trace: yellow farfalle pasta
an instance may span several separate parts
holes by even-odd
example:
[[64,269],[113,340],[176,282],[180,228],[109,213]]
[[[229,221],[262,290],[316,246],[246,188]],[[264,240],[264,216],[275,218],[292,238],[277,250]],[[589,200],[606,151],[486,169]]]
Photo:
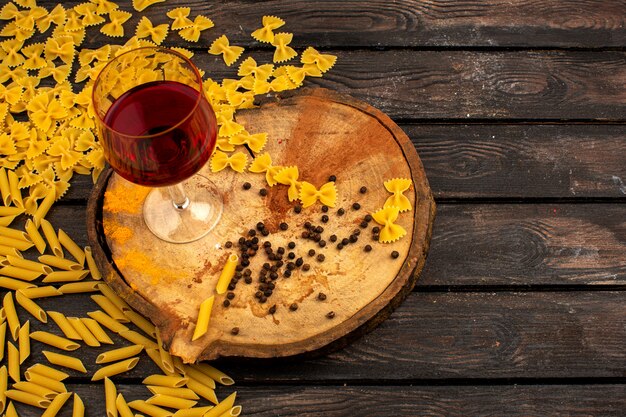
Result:
[[396,178],[384,182],[384,188],[392,194],[392,196],[388,197],[384,204],[384,207],[394,206],[398,208],[400,212],[403,212],[411,210],[412,206],[409,200],[403,193],[411,187],[412,183],[411,179],[400,178]]
[[85,26],[92,26],[100,24],[104,22],[105,18],[101,16],[97,13],[97,5],[93,3],[82,3],[77,5],[73,8],[82,18],[82,24]]
[[167,36],[169,29],[169,24],[162,24],[155,26],[152,23],[147,17],[143,16],[137,25],[135,34],[137,38],[145,38],[150,37],[155,44],[160,45],[164,40]]
[[278,63],[287,61],[297,56],[297,52],[292,48],[288,46],[291,42],[293,38],[293,33],[282,33],[278,33],[274,35],[274,39],[272,45],[276,47],[273,57],[273,62]]
[[244,130],[243,126],[233,120],[233,115],[234,111],[231,109],[223,109],[216,114],[218,125],[220,125],[220,128],[218,132],[218,137],[230,137]]
[[198,15],[194,20],[191,25],[179,31],[178,34],[184,39],[190,42],[197,42],[199,39],[202,31],[212,28],[214,24],[212,20],[202,15]]
[[119,8],[119,6],[113,2],[112,2],[108,0],[90,0],[90,2],[95,4],[96,6],[96,13],[100,15],[106,14],[110,14],[113,11]]
[[48,132],[54,122],[67,116],[67,110],[61,105],[59,101],[53,98],[51,99],[47,93],[42,93],[31,99],[26,108],[29,113],[30,118],[37,128],[44,132]]
[[56,37],[48,38],[44,48],[45,59],[50,62],[57,58],[61,59],[66,64],[72,64],[75,54],[75,43],[72,37],[68,36],[60,36]]
[[312,47],[308,47],[301,55],[301,63],[306,64],[314,64],[320,71],[324,73],[331,69],[335,65],[337,58],[336,56],[328,54],[322,54]]
[[304,81],[305,77],[308,76],[321,77],[322,75],[321,71],[317,67],[313,66],[295,67],[297,66],[286,66],[287,75],[292,82],[296,85],[301,85]]
[[171,25],[171,29],[175,30],[187,28],[193,25],[194,22],[188,18],[191,11],[191,7],[178,7],[167,12],[166,14],[169,18],[173,19],[173,23]]
[[300,184],[300,199],[304,208],[309,207],[319,200],[323,204],[330,207],[335,207],[337,196],[337,191],[334,182],[329,182],[323,185],[319,190],[312,184],[303,180]]
[[132,14],[128,12],[120,10],[114,10],[109,12],[109,16],[110,22],[104,25],[100,28],[100,32],[111,37],[120,37],[124,36],[124,29],[123,25],[126,21],[132,17]]
[[[26,58],[25,62],[22,65],[23,68],[30,70],[34,70],[39,69],[45,67],[47,63],[43,56],[42,57],[45,47],[44,43],[36,43],[22,48],[21,51]],[[12,104],[17,104],[14,102],[9,102]]]
[[274,177],[277,182],[289,186],[288,193],[288,197],[289,201],[296,201],[299,197],[299,190],[300,184],[298,180],[299,175],[298,166],[292,166],[290,167],[286,167],[279,171]]
[[266,182],[272,187],[278,183],[273,177],[284,167],[278,166],[272,166],[272,162],[271,157],[269,153],[265,152],[265,153],[256,157],[252,163],[249,169],[250,172],[261,173],[265,173],[266,178]]
[[133,0],[132,2],[133,6],[136,11],[142,11],[148,7],[154,4],[163,2],[166,0]]
[[254,75],[258,79],[267,80],[272,74],[274,70],[274,64],[264,64],[259,66],[254,58],[249,57],[240,63],[237,75],[241,76]]
[[208,52],[213,55],[222,55],[224,61],[227,66],[232,65],[240,57],[244,50],[244,47],[234,46],[230,46],[229,41],[225,34],[214,40],[210,47]]
[[49,29],[51,24],[61,25],[65,23],[66,17],[66,11],[62,4],[57,4],[48,14],[36,20],[35,24],[37,28],[41,33],[45,33]]
[[23,42],[18,39],[11,39],[1,42],[0,43],[0,48],[4,51],[4,55],[3,59],[4,63],[10,67],[15,67],[20,65],[25,62],[25,57],[19,52],[23,45]]
[[240,133],[229,138],[229,142],[234,145],[247,145],[253,152],[257,153],[261,151],[265,146],[267,142],[267,133],[263,133],[251,134],[246,131]]
[[389,206],[381,209],[372,214],[373,219],[382,226],[379,236],[379,242],[388,243],[395,241],[403,237],[407,232],[403,227],[394,223],[397,219],[399,214],[399,209],[393,206]]
[[210,162],[211,172],[218,172],[228,167],[238,172],[244,172],[248,162],[247,156],[243,152],[238,152],[230,156],[220,151],[215,151]]
[[263,27],[252,32],[251,36],[255,39],[260,42],[271,43],[274,41],[274,35],[273,30],[282,27],[285,23],[285,21],[275,16],[263,16],[262,21]]

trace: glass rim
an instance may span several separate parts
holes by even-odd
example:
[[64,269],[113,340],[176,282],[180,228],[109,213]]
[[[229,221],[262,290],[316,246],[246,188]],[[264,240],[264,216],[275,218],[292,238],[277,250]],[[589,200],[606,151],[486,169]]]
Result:
[[[175,130],[189,119],[197,109],[204,94],[203,89],[202,78],[196,65],[188,58],[182,54],[172,49],[158,46],[146,46],[132,49],[121,54],[108,61],[98,74],[92,88],[92,102],[94,106],[94,111],[97,119],[102,126],[118,135],[130,138],[154,138]],[[99,112],[95,101],[96,88],[101,80],[100,79],[105,70],[118,59],[130,53],[135,53],[141,50],[146,50],[161,51],[179,57],[191,67],[198,82],[199,87],[198,96],[193,107],[179,122],[165,130],[154,134],[146,135],[131,135],[118,131],[104,121]]]

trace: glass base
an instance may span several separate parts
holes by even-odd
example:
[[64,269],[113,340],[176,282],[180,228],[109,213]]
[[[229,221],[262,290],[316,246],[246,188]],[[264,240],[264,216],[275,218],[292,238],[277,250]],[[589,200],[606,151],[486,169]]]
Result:
[[175,243],[188,243],[199,239],[208,234],[218,223],[223,212],[223,202],[220,194],[213,183],[206,177],[197,174],[182,183],[184,190],[189,201],[185,208],[177,208],[174,203],[167,187],[153,189],[147,196],[143,206],[144,221],[151,232],[164,241]]

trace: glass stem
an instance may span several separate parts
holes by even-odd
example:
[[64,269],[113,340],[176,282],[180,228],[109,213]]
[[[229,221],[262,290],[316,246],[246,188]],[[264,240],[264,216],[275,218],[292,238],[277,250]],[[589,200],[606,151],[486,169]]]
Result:
[[182,182],[175,185],[167,187],[173,204],[176,209],[180,210],[184,210],[189,206],[190,202],[184,190]]

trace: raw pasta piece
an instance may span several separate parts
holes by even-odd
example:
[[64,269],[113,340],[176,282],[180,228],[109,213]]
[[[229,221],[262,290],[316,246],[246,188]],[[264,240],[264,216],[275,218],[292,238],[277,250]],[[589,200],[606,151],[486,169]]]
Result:
[[251,36],[255,39],[260,42],[271,43],[274,41],[274,35],[273,30],[279,28],[285,24],[285,21],[275,16],[263,16],[262,21],[263,27],[252,32]]
[[29,393],[23,391],[15,390],[7,390],[5,393],[6,397],[18,402],[40,408],[44,409],[48,407],[51,403],[51,401],[42,397]]
[[91,248],[88,245],[84,250],[87,263],[91,276],[94,280],[101,280],[102,277],[100,272],[93,257]]
[[86,29],[85,28],[85,24],[83,22],[82,16],[77,13],[74,9],[69,9],[66,14],[66,21],[63,27],[64,31],[70,32],[74,32]]
[[11,378],[15,382],[20,382],[20,372],[19,351],[17,347],[11,342],[7,342],[7,347],[8,357],[7,361],[8,367],[8,373]]
[[132,2],[133,6],[136,11],[142,11],[148,7],[154,4],[163,2],[166,0],[133,0]]
[[92,335],[96,338],[98,342],[106,344],[112,344],[114,343],[109,337],[99,324],[94,320],[90,318],[80,318],[80,320],[87,328]]
[[126,317],[130,319],[130,321],[143,331],[148,335],[152,337],[156,337],[156,329],[154,325],[148,320],[140,314],[132,310],[124,310],[123,312]]
[[163,349],[163,342],[161,338],[158,328],[156,330],[156,337],[158,348],[158,352],[160,357],[160,361],[167,372],[172,374],[176,372],[173,363],[172,357],[167,350]]
[[[0,361],[4,360],[5,350],[6,332],[7,324],[6,322],[2,322],[1,324],[0,322]],[[1,395],[1,390],[0,393]]]
[[67,115],[67,110],[63,107],[59,101],[55,99],[51,99],[47,93],[42,93],[34,97],[26,106],[27,111],[28,109],[30,119],[37,128],[44,132],[48,132],[55,121],[65,118]]
[[87,346],[98,347],[101,345],[100,344],[96,337],[92,334],[85,324],[79,318],[75,317],[67,317],[67,319],[81,337],[81,338]]
[[119,310],[123,312],[132,310],[130,306],[105,283],[98,283],[98,287],[102,294],[114,304]]
[[158,349],[156,343],[137,332],[130,330],[126,330],[128,331],[123,331],[118,333],[120,336],[133,343],[143,345],[145,349]]
[[96,364],[100,364],[123,360],[137,355],[143,350],[143,345],[131,345],[120,348],[112,350],[107,351],[100,354],[96,359]]
[[202,407],[197,407],[188,409],[184,409],[176,411],[173,415],[173,417],[201,417],[208,411],[214,407],[212,406],[204,406]]
[[39,287],[20,289],[18,292],[22,294],[26,297],[30,299],[58,296],[63,295],[59,290],[52,286],[37,286]]
[[165,387],[161,386],[149,385],[147,387],[152,394],[161,394],[181,398],[194,400],[198,400],[200,397],[192,390],[188,388],[177,388]]
[[51,400],[58,395],[58,393],[46,387],[41,386],[27,381],[21,381],[13,384],[12,386],[14,389],[29,393]]
[[74,328],[64,315],[62,313],[54,311],[48,311],[47,313],[52,319],[67,338],[77,340],[82,340],[80,335]]
[[82,24],[87,27],[97,25],[103,23],[106,19],[97,13],[97,5],[90,3],[82,3],[77,5],[73,8],[82,18]]
[[31,219],[28,219],[26,222],[25,229],[30,239],[34,244],[39,253],[42,254],[45,252],[46,244],[43,238],[39,232],[37,227]]
[[140,413],[144,413],[150,416],[155,417],[169,417],[173,414],[167,410],[157,406],[148,404],[142,400],[136,400],[129,403],[128,402],[128,406],[140,412]]
[[185,376],[195,380],[212,389],[215,389],[216,385],[214,380],[202,372],[197,369],[192,365],[183,365],[183,371]]
[[[8,383],[7,378],[8,374],[7,373],[7,369],[6,365],[3,365],[0,369],[0,410],[4,410],[6,403],[6,395],[5,395],[7,388]],[[1,344],[4,345],[4,343]]]
[[56,416],[65,403],[73,393],[60,393],[55,397],[45,411],[40,417],[52,417]]
[[5,277],[0,276],[0,287],[16,291],[21,290],[32,288],[36,288],[36,286],[27,282],[21,280]]
[[32,372],[37,373],[40,375],[45,376],[54,380],[58,381],[62,381],[70,376],[66,373],[39,363],[28,368],[26,372]]
[[39,262],[48,265],[61,269],[68,271],[76,271],[82,269],[82,266],[76,262],[72,260],[56,256],[50,255],[42,255],[38,257]]
[[188,381],[188,377],[174,376],[170,376],[154,374],[147,377],[142,381],[142,384],[147,385],[166,386],[164,387],[178,388],[183,387]]
[[323,204],[330,207],[335,207],[337,196],[337,191],[334,182],[329,182],[325,184],[318,190],[312,184],[305,181],[300,182],[300,197],[303,207],[309,207],[319,200]]
[[[96,49],[89,49],[85,48],[80,51],[78,56],[79,62],[81,66],[85,66],[91,64],[94,60],[102,62],[108,61],[110,55],[111,49],[111,45],[104,45],[103,47]],[[87,150],[85,149],[76,149],[79,150]],[[80,131],[75,133],[80,134]]]
[[383,227],[380,232],[379,241],[383,243],[389,243],[397,240],[403,237],[407,232],[403,227],[394,223],[396,221],[399,214],[399,209],[393,206],[389,206],[381,209],[372,214],[373,219]]
[[244,127],[240,124],[236,123],[233,119],[233,114],[235,112],[231,109],[224,109],[216,114],[218,123],[220,127],[218,134],[218,136],[223,137],[230,137],[244,130]]
[[[53,252],[56,257],[63,258],[64,256],[61,246],[58,240],[57,234],[55,233],[54,229],[51,224],[46,219],[41,219],[40,223],[42,230],[50,248]],[[40,258],[39,261],[43,262]],[[37,226],[37,222],[35,225]]]
[[90,292],[94,292],[98,291],[98,281],[87,281],[83,282],[71,283],[65,284],[59,287],[58,292],[59,290],[59,295],[65,294],[69,294]]
[[272,75],[274,68],[274,64],[264,64],[259,66],[254,58],[248,57],[240,64],[237,75],[241,76],[254,75],[256,79],[266,80]]
[[42,352],[48,361],[52,364],[64,367],[78,371],[84,373],[88,373],[82,362],[79,358],[72,357],[67,355],[64,355],[44,350]]
[[82,400],[78,395],[78,394],[74,393],[72,417],[84,417],[85,413],[85,409],[84,404]]
[[112,2],[108,0],[90,0],[90,2],[96,4],[96,13],[100,15],[106,14],[110,14],[113,11],[119,8],[119,6],[113,2]]
[[20,329],[18,333],[19,362],[21,366],[30,355],[31,350],[30,347],[30,336],[29,338],[30,330],[30,322],[26,321]]
[[263,133],[251,134],[246,131],[240,133],[229,138],[229,142],[234,145],[247,145],[253,152],[257,153],[261,151],[265,146],[267,142],[267,133]]
[[119,393],[116,398],[115,403],[115,405],[120,417],[134,417],[134,415],[130,409],[126,401],[121,393]]
[[197,401],[186,399],[176,397],[163,394],[156,394],[149,399],[145,401],[148,404],[170,408],[179,410],[180,409],[186,409],[191,408],[197,404]]
[[171,10],[166,13],[169,18],[173,19],[173,23],[171,25],[171,29],[175,30],[187,28],[193,25],[194,22],[188,18],[190,13],[191,9],[190,7],[179,7]]
[[100,32],[111,37],[120,37],[124,36],[124,29],[123,25],[126,21],[132,17],[132,13],[120,10],[114,10],[109,13],[110,22],[104,25],[100,28]]
[[13,266],[24,269],[38,272],[42,273],[47,274],[52,272],[52,268],[50,266],[37,262],[24,259],[20,257],[17,257],[10,255],[7,258],[8,263]]
[[47,283],[70,282],[79,281],[85,278],[88,274],[88,270],[75,270],[73,271],[55,271],[47,275],[42,281],[43,282]]
[[107,377],[104,378],[105,398],[105,405],[106,413],[107,417],[118,417],[116,402],[117,394],[117,390],[114,383]]
[[272,45],[276,47],[273,58],[273,62],[278,63],[284,62],[289,60],[297,56],[297,52],[292,48],[288,46],[291,42],[293,38],[293,33],[278,33],[274,35],[274,39]]
[[136,28],[135,34],[137,38],[143,38],[150,37],[155,44],[160,45],[164,40],[167,36],[169,29],[169,24],[162,24],[155,26],[152,23],[147,17],[143,16],[139,22]]
[[236,391],[235,391],[219,403],[212,409],[207,412],[203,417],[218,417],[229,410],[234,406],[234,402],[236,397]]
[[44,273],[40,271],[35,271],[14,266],[9,265],[2,268],[0,268],[0,275],[8,276],[26,281],[32,281],[36,279]]
[[77,261],[81,265],[83,265],[85,259],[85,255],[83,251],[69,236],[66,232],[59,228],[58,234],[58,238],[59,242]]
[[192,339],[193,342],[202,336],[207,332],[211,313],[214,301],[214,296],[210,296],[201,303],[199,310],[198,318]]
[[67,351],[73,351],[81,347],[79,344],[73,341],[51,333],[43,331],[36,331],[30,334],[30,338],[53,347]]
[[216,290],[217,294],[224,294],[226,291],[229,284],[235,273],[235,270],[239,259],[236,254],[229,255],[223,268],[221,272],[220,276],[216,285]]
[[146,353],[157,367],[166,375],[175,375],[171,372],[165,367],[161,358],[160,352],[159,349],[152,349],[148,348],[144,350]]
[[209,363],[201,362],[194,365],[200,371],[214,380],[225,386],[233,385],[235,382],[231,377],[227,375],[223,372],[208,364]]
[[244,172],[247,165],[248,159],[246,155],[242,152],[238,152],[230,156],[220,151],[215,151],[211,159],[210,166],[212,172],[218,172],[228,167],[238,172]]
[[129,330],[129,328],[114,319],[102,311],[98,310],[93,312],[88,312],[87,315],[95,320],[103,326],[116,333],[124,332]]
[[190,42],[196,42],[200,39],[201,32],[215,26],[212,20],[202,15],[197,15],[193,22],[191,26],[184,28],[178,32],[181,37],[186,40]]
[[3,308],[6,315],[6,320],[13,340],[17,340],[18,334],[20,327],[20,323],[18,315],[14,304],[13,297],[11,292],[7,292],[3,299]]
[[297,166],[292,166],[290,167],[286,167],[279,171],[274,177],[277,182],[289,186],[288,195],[289,201],[296,201],[299,197],[299,188],[300,184],[298,181],[299,174]]
[[384,188],[392,194],[392,196],[388,197],[384,204],[384,207],[394,206],[398,208],[400,212],[410,211],[412,208],[411,202],[403,193],[409,189],[413,182],[409,179],[401,178],[396,178],[384,182]]
[[322,54],[312,47],[308,47],[301,55],[301,63],[306,64],[314,64],[323,74],[329,70],[335,65],[337,58],[336,56],[328,54]]
[[66,64],[71,65],[75,55],[75,43],[71,36],[61,36],[57,37],[52,37],[47,39],[44,51],[45,57],[48,62],[52,62],[54,59],[59,58]]
[[68,392],[64,384],[58,380],[49,377],[29,370],[28,370],[23,374],[28,381],[38,385],[46,387],[56,392]]
[[21,65],[25,62],[25,57],[19,52],[24,42],[17,39],[12,39],[0,42],[0,48],[4,51],[4,55],[3,62],[10,67],[15,67]]
[[43,323],[47,323],[47,316],[44,310],[36,303],[30,299],[25,296],[19,290],[16,294],[16,300],[20,306],[30,313],[34,317]]
[[66,11],[62,5],[63,4],[57,4],[47,15],[37,19],[35,23],[37,28],[41,33],[46,33],[52,23],[54,23],[57,25],[61,25],[65,23],[66,17]]
[[219,55],[221,54],[226,65],[229,66],[236,62],[243,52],[245,48],[237,46],[230,46],[229,41],[226,35],[222,35],[222,36],[214,40],[210,47],[208,52],[213,55]]
[[294,84],[298,86],[302,84],[306,76],[322,77],[321,71],[314,66],[313,67],[307,66],[302,67],[290,66],[286,66],[286,71],[289,78]]
[[111,317],[119,322],[123,323],[127,323],[130,321],[116,305],[110,300],[106,297],[101,295],[92,295],[91,298]]

